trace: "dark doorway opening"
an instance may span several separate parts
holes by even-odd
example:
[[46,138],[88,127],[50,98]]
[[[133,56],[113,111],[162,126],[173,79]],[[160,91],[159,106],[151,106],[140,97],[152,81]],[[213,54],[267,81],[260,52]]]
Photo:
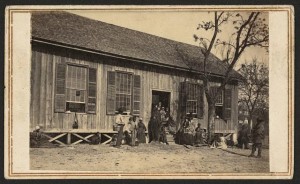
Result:
[[161,102],[161,106],[166,108],[170,109],[170,94],[172,93],[163,91],[158,91],[152,90],[152,108],[154,108],[156,104],[157,105],[158,105],[160,101]]

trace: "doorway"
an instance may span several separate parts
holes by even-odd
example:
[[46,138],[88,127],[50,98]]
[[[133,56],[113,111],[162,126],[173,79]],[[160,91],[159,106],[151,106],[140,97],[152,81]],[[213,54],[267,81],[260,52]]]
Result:
[[159,104],[160,101],[162,105],[162,107],[163,107],[171,109],[170,108],[170,100],[171,92],[160,91],[152,90],[152,108],[153,110],[154,106]]

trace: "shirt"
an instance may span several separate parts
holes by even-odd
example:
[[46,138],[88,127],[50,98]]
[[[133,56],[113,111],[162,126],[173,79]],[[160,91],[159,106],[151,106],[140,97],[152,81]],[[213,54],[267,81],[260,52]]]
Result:
[[115,122],[117,124],[124,124],[123,116],[120,114],[119,113],[116,117]]

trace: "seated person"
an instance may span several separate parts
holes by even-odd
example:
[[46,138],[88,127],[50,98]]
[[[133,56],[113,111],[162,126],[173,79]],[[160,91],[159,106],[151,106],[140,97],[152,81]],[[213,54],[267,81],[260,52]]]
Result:
[[211,145],[211,148],[214,148],[227,149],[226,138],[222,135],[218,135],[217,133],[214,138]]
[[101,136],[99,132],[98,132],[90,138],[91,142],[91,144],[96,145],[101,143]]
[[36,126],[34,131],[30,133],[30,147],[39,147],[40,145],[41,138],[42,136],[40,130],[40,126]]
[[178,144],[194,145],[194,141],[193,128],[190,123],[189,118],[186,117],[184,122],[183,122],[181,130],[180,129],[177,135],[177,140]]

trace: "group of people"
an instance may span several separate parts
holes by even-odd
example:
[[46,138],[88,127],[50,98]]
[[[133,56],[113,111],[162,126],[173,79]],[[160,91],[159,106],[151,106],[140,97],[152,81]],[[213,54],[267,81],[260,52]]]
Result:
[[183,122],[180,127],[176,135],[176,140],[175,138],[176,143],[181,144],[196,146],[199,146],[204,143],[203,135],[204,131],[201,127],[201,125],[199,122],[196,127],[192,121],[193,117],[193,115],[191,112],[189,115],[185,117]]
[[167,138],[167,132],[166,134],[167,128],[169,132],[172,133],[172,127],[175,127],[176,126],[174,121],[170,114],[169,108],[167,107],[162,106],[162,104],[160,101],[158,104],[153,107],[150,120],[148,125],[149,139],[149,143],[153,142],[162,143],[167,145],[169,144]]
[[136,146],[141,143],[146,143],[146,127],[143,122],[143,118],[139,118],[138,122],[137,123],[137,118],[136,116],[130,117],[128,122],[125,122],[123,115],[122,117],[123,112],[120,108],[119,110],[115,120],[114,129],[118,131],[118,134],[113,136],[111,143],[111,145],[115,147],[119,147],[123,144],[127,144],[132,146]]

